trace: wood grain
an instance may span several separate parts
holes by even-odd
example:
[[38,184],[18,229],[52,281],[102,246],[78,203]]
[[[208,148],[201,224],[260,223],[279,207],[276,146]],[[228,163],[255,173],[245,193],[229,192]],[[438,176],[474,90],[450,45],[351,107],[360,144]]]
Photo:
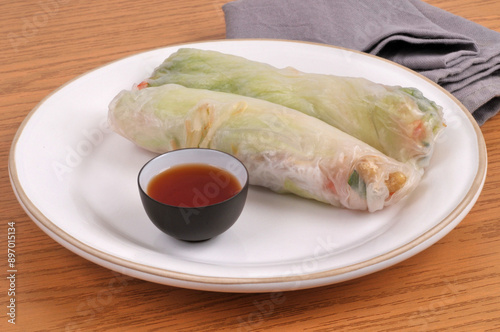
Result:
[[[115,273],[79,257],[58,244],[43,232],[30,220],[16,200],[8,180],[7,163],[11,141],[22,120],[45,96],[64,83],[96,67],[134,53],[178,43],[225,38],[224,18],[221,7],[227,0],[205,0],[133,1],[28,0],[1,2],[0,9],[1,26],[0,85],[0,156],[3,167],[0,187],[2,220],[0,224],[2,256],[1,306],[0,331],[127,331],[131,330],[214,331],[294,330],[307,331],[494,331],[500,330],[500,165],[500,116],[488,121],[482,128],[487,145],[489,161],[488,176],[482,193],[476,205],[459,226],[443,239],[425,251],[393,267],[365,277],[325,287],[275,294],[232,294],[197,291],[154,284]],[[431,4],[500,32],[500,1],[426,0]],[[16,325],[8,324],[7,312],[9,283],[7,279],[6,236],[9,222],[14,222],[16,230]]]

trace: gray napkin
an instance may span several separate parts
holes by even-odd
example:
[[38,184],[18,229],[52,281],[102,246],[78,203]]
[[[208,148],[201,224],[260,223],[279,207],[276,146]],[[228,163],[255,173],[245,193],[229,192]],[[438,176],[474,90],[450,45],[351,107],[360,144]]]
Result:
[[354,1],[336,0],[237,0],[223,6],[226,22],[226,38],[270,38],[309,41],[339,46],[362,51],[383,57],[408,67],[426,76],[453,94],[469,110],[480,125],[500,111],[500,33],[494,31],[418,0],[358,0]]

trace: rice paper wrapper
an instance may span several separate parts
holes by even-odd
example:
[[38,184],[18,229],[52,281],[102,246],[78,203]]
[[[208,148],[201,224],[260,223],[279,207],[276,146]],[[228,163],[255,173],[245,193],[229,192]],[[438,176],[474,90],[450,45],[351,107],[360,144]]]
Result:
[[375,211],[396,203],[412,192],[421,179],[422,171],[409,163],[403,163],[387,156],[363,142],[317,119],[290,108],[262,100],[229,93],[189,88],[174,84],[167,84],[159,86],[120,92],[109,105],[109,123],[114,130],[140,147],[158,153],[162,153],[181,148],[206,148],[220,150],[233,155],[242,161],[249,171],[251,184],[265,187],[279,193],[291,193],[310,199],[349,209]]

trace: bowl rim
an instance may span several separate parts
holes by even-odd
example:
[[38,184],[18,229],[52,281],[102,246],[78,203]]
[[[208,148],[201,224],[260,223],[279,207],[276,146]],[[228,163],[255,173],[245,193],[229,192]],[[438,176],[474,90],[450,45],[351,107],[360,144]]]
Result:
[[[215,207],[225,203],[235,198],[243,192],[248,190],[249,182],[249,174],[248,170],[242,161],[236,157],[226,152],[219,150],[207,148],[189,147],[191,148],[182,148],[165,152],[158,155],[150,159],[142,166],[137,175],[137,183],[142,196],[143,195],[149,199],[165,207],[187,209],[200,209],[210,207]],[[160,159],[165,155],[168,154],[177,153],[188,150],[203,150],[207,153],[215,153],[225,156],[223,157],[237,162],[241,166],[245,176],[243,183],[241,183],[236,175],[231,171],[225,168],[223,169],[237,178],[241,185],[240,190],[232,196],[222,201],[216,203],[192,207],[186,207],[164,203],[155,199],[149,195],[141,183],[141,177],[144,173],[143,172],[148,166]],[[177,166],[191,164],[204,164],[209,165],[211,164],[201,161],[197,162],[182,162],[171,166]],[[210,165],[214,167],[222,168],[218,166]],[[147,183],[153,178],[153,176]]]

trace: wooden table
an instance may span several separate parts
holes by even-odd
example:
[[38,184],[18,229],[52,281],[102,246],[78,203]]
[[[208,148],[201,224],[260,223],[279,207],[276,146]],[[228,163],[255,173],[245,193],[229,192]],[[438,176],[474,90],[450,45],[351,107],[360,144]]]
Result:
[[[388,269],[357,279],[338,284],[312,289],[287,292],[271,305],[269,293],[255,294],[218,293],[183,289],[156,284],[121,275],[83,259],[52,240],[31,221],[17,202],[10,185],[6,166],[11,141],[22,120],[45,96],[64,83],[96,67],[131,54],[178,43],[225,38],[225,23],[221,7],[228,0],[98,1],[27,0],[3,2],[0,6],[1,55],[0,68],[0,118],[2,175],[1,180],[1,231],[2,265],[0,330],[27,331],[115,331],[139,330],[210,331],[229,330],[402,331],[434,331],[447,329],[457,331],[500,331],[500,116],[493,118],[482,127],[489,155],[488,177],[478,202],[457,228],[429,249]],[[500,32],[500,3],[496,0],[473,1],[457,0],[426,0],[430,3]],[[16,325],[8,324],[9,284],[7,269],[7,229],[10,222],[15,223],[17,272],[15,285]]]

